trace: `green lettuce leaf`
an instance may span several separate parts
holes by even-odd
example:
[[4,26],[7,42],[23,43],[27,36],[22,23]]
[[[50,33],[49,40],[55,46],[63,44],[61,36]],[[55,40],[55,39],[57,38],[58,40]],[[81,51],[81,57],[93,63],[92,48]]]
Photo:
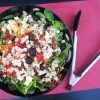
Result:
[[4,68],[3,64],[1,62],[0,64],[0,70],[1,72]]
[[58,21],[54,21],[53,27],[57,29],[62,30],[64,29],[64,26],[62,22]]
[[5,23],[5,21],[1,21],[3,22],[0,22],[0,28],[4,27]]
[[55,59],[60,63],[58,74],[59,73],[63,70],[63,66],[65,65],[65,58],[63,56],[59,56]]
[[41,18],[45,18],[44,14],[40,12],[36,12],[35,15],[40,17]]
[[60,41],[64,38],[62,37],[63,33],[62,32],[58,32],[60,33],[57,33],[55,37],[54,37],[57,47],[59,47],[59,41]]
[[34,93],[36,88],[37,88],[37,83],[40,79],[40,77],[38,77],[34,76],[32,82],[30,82],[30,83],[27,87],[24,83],[24,81],[22,81],[18,82],[17,86],[16,86],[19,91],[23,94],[26,95],[30,93],[30,92],[33,93]]
[[47,10],[44,10],[44,14],[46,18],[50,21],[54,20],[54,18],[53,13],[49,10],[45,9]]
[[68,54],[69,49],[73,46],[71,44],[67,42],[66,44],[66,48],[62,51],[62,55],[66,58]]
[[6,16],[3,18],[1,19],[8,20],[14,18],[14,15],[9,15],[7,16]]

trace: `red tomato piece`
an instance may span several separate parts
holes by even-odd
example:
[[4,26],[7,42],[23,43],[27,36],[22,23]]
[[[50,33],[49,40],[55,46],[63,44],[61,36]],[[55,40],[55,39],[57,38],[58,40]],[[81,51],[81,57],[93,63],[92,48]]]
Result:
[[57,67],[56,67],[55,70],[57,73],[59,68]]
[[8,65],[3,66],[7,69],[9,69],[12,65],[12,63],[11,63]]
[[62,74],[59,74],[58,77],[59,81],[62,77]]
[[13,74],[10,72],[6,72],[7,75],[10,76]]
[[38,61],[42,61],[43,60],[43,56],[42,52],[38,53],[37,51],[36,56],[38,60]]
[[14,70],[11,75],[13,78],[16,78],[16,72]]
[[56,85],[57,81],[55,80],[54,80],[49,84],[48,85],[49,88],[55,85]]
[[33,32],[31,31],[27,32],[26,31],[25,35],[29,35]]
[[7,40],[10,36],[10,34],[8,33],[4,35],[3,40]]
[[39,40],[43,40],[44,39],[44,35],[41,35],[39,38]]
[[56,47],[56,44],[54,38],[52,38],[52,47],[55,51]]

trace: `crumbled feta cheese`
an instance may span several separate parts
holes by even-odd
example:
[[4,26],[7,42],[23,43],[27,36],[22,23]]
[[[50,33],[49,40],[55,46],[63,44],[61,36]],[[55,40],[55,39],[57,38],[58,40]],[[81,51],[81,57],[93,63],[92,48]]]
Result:
[[65,40],[60,41],[63,43],[65,43]]
[[7,24],[6,27],[9,31],[10,34],[12,34],[12,30],[9,24]]
[[41,49],[40,48],[36,48],[37,52],[41,52]]
[[28,39],[24,37],[25,38],[21,38],[21,43],[23,43]]
[[18,42],[19,39],[17,38],[15,38],[15,42]]
[[15,16],[17,17],[14,17],[15,20],[19,20],[19,17]]
[[13,42],[10,40],[7,42],[10,44]]
[[27,12],[25,11],[23,11],[23,15],[27,16]]
[[66,35],[67,40],[69,40],[69,37],[66,33],[65,37]]
[[55,32],[59,33],[61,31],[58,30]]
[[37,73],[40,75],[46,74],[48,72],[45,70],[41,71],[41,70]]
[[5,29],[7,28],[3,27],[0,29],[4,32],[7,30]]
[[14,66],[21,66],[21,61],[19,60],[12,60],[13,67]]
[[27,87],[31,81],[32,83],[32,77],[31,76],[27,76],[26,79],[25,83],[24,83]]

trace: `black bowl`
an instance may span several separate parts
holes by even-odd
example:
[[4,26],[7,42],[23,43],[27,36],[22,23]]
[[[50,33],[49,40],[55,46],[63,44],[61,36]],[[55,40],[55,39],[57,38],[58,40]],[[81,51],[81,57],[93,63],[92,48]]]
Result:
[[[68,28],[64,23],[61,18],[60,18],[55,14],[53,13],[55,19],[61,21],[64,25],[64,30],[62,30],[64,34],[66,34],[67,34],[70,42],[72,46],[70,50],[70,53],[69,53],[71,57],[70,57],[69,61],[67,61],[66,60],[66,65],[65,63],[64,68],[62,72],[60,73],[62,73],[62,77],[53,87],[49,88],[45,91],[40,92],[40,91],[37,90],[34,94],[26,95],[29,96],[34,96],[44,94],[52,90],[58,86],[62,81],[68,73],[69,69],[70,70],[72,62],[73,50],[73,45],[71,35],[68,29]],[[2,19],[3,18],[8,15],[12,15],[19,16],[21,15],[23,10],[27,11],[26,12],[31,14],[32,12],[33,14],[32,9],[35,8],[39,8],[41,12],[44,12],[45,8],[37,6],[29,5],[26,5],[22,6],[17,6],[9,9],[0,14],[0,22]],[[7,84],[0,82],[0,89],[4,90],[4,91],[13,95],[20,96],[21,96],[25,97],[26,96],[20,93],[16,90],[13,91],[8,88],[8,84]],[[65,38],[67,37],[64,35],[64,39]],[[67,60],[67,57],[66,59]]]

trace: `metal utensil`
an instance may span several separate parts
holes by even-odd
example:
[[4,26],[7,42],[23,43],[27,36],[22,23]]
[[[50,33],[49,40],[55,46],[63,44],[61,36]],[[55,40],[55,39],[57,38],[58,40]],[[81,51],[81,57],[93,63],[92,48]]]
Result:
[[89,64],[86,64],[88,65],[84,68],[86,69],[83,69],[80,73],[76,75],[74,72],[75,72],[75,66],[76,56],[77,42],[77,29],[79,22],[80,17],[81,15],[81,11],[79,11],[76,16],[73,28],[74,36],[74,50],[73,55],[72,68],[70,76],[69,83],[66,88],[69,90],[71,90],[72,86],[73,86],[78,82],[79,82],[80,79],[89,71],[98,60],[100,60],[100,52],[98,52],[98,54],[91,60]]
[[79,11],[78,12],[75,19],[73,27],[74,38],[73,41],[73,54],[72,67],[70,75],[70,78],[69,83],[66,88],[69,89],[71,88],[71,81],[73,78],[73,73],[75,70],[75,65],[76,57],[77,43],[77,30],[80,18],[81,14],[81,10]]

